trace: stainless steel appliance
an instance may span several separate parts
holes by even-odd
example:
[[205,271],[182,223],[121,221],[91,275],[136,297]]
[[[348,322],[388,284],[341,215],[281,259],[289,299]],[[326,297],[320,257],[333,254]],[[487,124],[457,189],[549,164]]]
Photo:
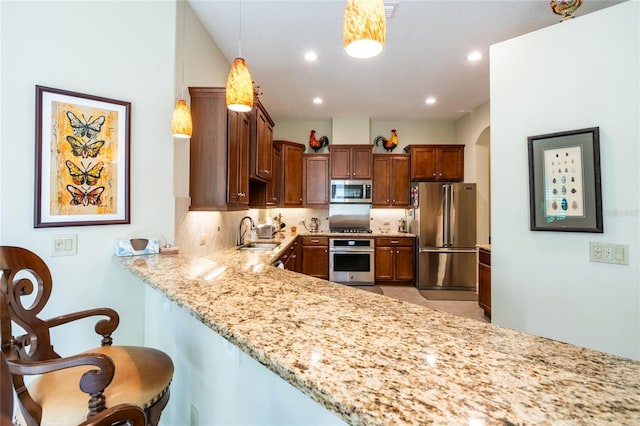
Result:
[[349,285],[375,285],[374,269],[375,253],[375,246],[374,239],[370,238],[330,238],[329,241],[329,280],[333,282],[341,283]]
[[409,226],[410,232],[417,235],[418,256],[416,264],[418,269],[416,285],[419,289],[475,290],[477,264],[476,251],[476,185],[472,183],[424,183],[412,183],[411,192],[412,212]]
[[331,190],[330,203],[361,203],[370,204],[372,201],[372,180],[331,180]]
[[370,233],[370,205],[366,204],[330,204],[329,209],[329,228],[332,233]]

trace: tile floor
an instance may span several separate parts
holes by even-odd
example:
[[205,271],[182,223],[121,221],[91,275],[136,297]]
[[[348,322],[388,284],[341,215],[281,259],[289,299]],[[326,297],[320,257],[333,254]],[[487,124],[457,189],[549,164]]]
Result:
[[484,312],[478,305],[477,301],[452,301],[428,300],[423,297],[415,287],[411,286],[400,286],[382,285],[380,286],[384,295],[408,302],[433,308],[439,310],[485,322],[490,322],[488,318],[484,316]]

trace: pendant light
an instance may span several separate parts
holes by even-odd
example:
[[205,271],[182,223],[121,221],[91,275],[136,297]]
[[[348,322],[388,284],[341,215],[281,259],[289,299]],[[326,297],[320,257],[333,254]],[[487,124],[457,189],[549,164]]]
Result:
[[239,56],[234,61],[229,73],[226,88],[226,103],[228,109],[239,112],[247,112],[252,110],[254,99],[254,90],[252,80],[247,66],[245,61],[242,57],[241,50],[242,12],[242,1],[240,1],[239,47]]
[[172,115],[171,126],[171,131],[174,137],[179,138],[190,138],[192,134],[192,117],[188,106],[184,98],[184,49],[186,28],[185,21],[186,10],[185,8],[186,0],[182,0],[183,6],[182,46],[181,54],[182,58],[182,92],[181,99],[177,101],[176,106]]
[[381,52],[384,46],[386,34],[386,21],[385,10],[383,0],[347,0],[343,23],[343,40],[346,53],[350,56],[358,58],[367,58],[375,56]]

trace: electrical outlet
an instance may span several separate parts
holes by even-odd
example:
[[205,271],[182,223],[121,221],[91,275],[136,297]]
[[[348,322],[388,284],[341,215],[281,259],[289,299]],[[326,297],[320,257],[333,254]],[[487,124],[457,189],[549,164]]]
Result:
[[605,243],[592,241],[589,243],[590,257],[590,261],[595,262],[628,265],[628,245]]
[[70,256],[77,255],[77,234],[55,234],[51,236],[51,256]]
[[199,234],[198,239],[199,245],[201,246],[206,245],[206,234]]

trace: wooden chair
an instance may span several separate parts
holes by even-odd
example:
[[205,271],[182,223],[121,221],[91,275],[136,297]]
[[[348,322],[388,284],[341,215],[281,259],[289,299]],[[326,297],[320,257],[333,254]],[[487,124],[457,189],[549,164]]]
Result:
[[[20,247],[0,246],[0,324],[2,352],[12,366],[12,377],[25,425],[32,426],[44,424],[76,425],[95,416],[106,408],[128,403],[138,405],[144,409],[147,425],[158,425],[161,413],[169,400],[169,388],[174,369],[171,359],[163,352],[150,348],[130,346],[113,346],[111,336],[119,323],[118,313],[108,308],[99,308],[64,315],[44,320],[37,317],[51,296],[52,280],[49,269],[41,258],[29,250]],[[95,332],[102,336],[101,346],[64,359],[54,351],[50,338],[50,329],[81,319],[95,316],[102,317],[95,325]],[[39,375],[25,387],[22,376],[27,373],[21,369],[21,362],[28,363],[41,362]],[[111,383],[100,390],[101,375],[108,374],[109,369],[113,370]],[[13,330],[19,328],[25,331],[23,335],[13,336]],[[57,368],[47,369],[50,364],[58,362]],[[99,371],[86,372],[95,369],[87,366],[99,366]]]
[[[13,426],[13,389],[12,380],[14,375],[24,376],[44,373],[67,367],[68,360],[63,359],[41,362],[26,363],[22,362],[8,362],[2,352],[0,352],[0,426]],[[110,426],[115,423],[119,424],[124,423],[134,426],[145,426],[145,414],[141,407],[133,404],[120,404],[111,408],[104,410],[83,422],[78,426]],[[85,374],[86,379],[93,384],[99,392],[103,392],[105,387],[109,384],[113,377],[113,364],[107,357],[99,356],[103,360],[103,364],[111,368],[97,370]],[[79,385],[83,387],[82,380]],[[18,381],[23,381],[21,376]]]

